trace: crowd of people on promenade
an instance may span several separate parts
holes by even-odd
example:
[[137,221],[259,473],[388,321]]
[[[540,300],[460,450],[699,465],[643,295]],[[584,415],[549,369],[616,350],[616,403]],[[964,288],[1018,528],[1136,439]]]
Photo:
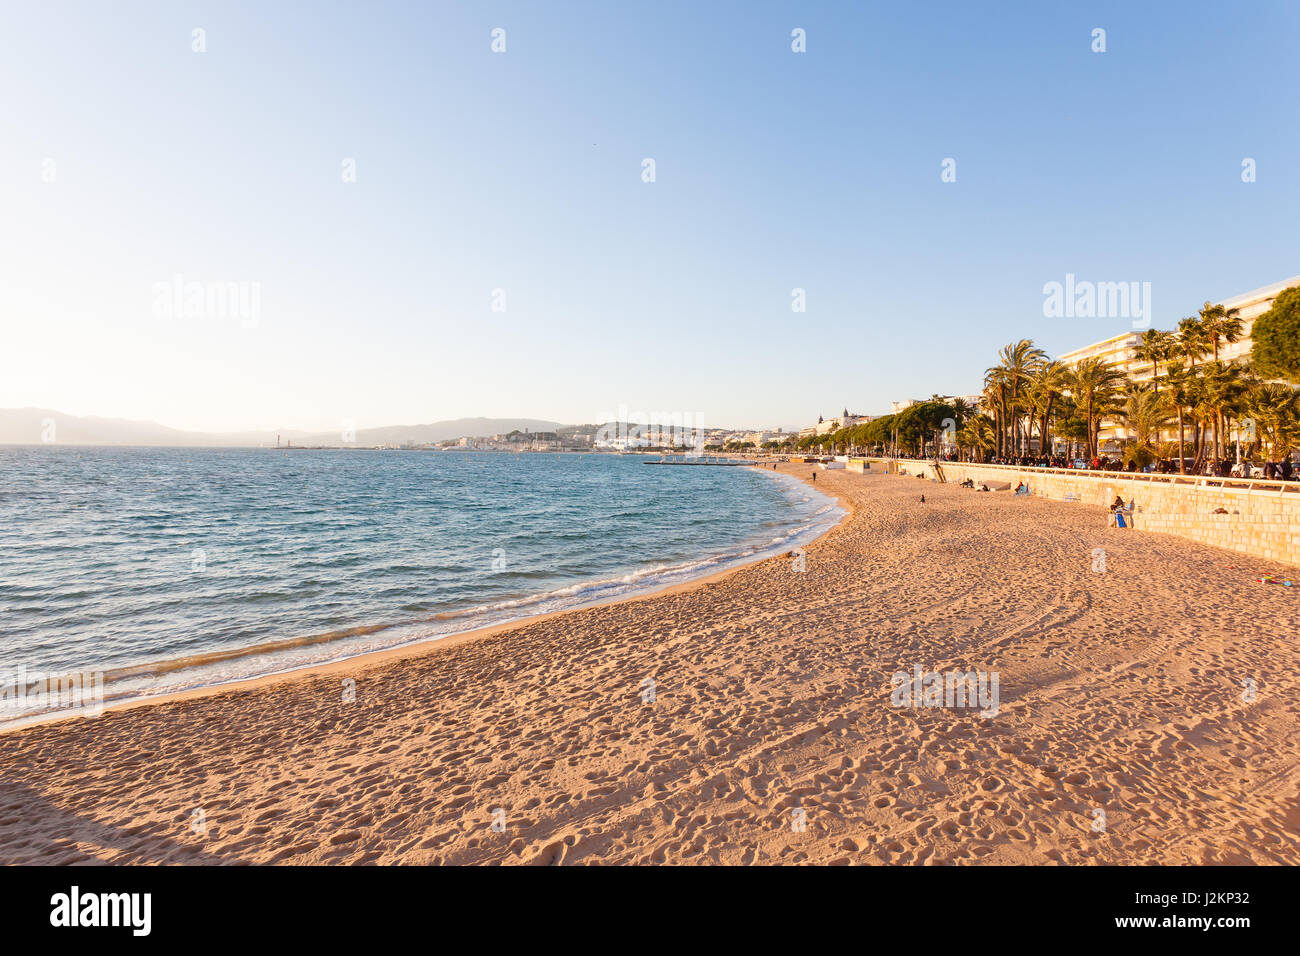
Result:
[[[1162,458],[1140,468],[1131,459],[1126,465],[1119,457],[1102,454],[1089,459],[1031,455],[1021,456],[996,456],[983,463],[1021,467],[1040,467],[1064,469],[1095,470],[1136,473],[1177,474],[1181,471],[1177,459]],[[1195,469],[1192,460],[1185,461],[1186,474],[1209,477],[1232,478],[1251,478],[1288,481],[1300,480],[1300,471],[1289,456],[1279,461],[1252,462],[1248,460],[1208,459]],[[955,454],[942,454],[937,456],[898,455],[902,459],[914,460],[958,462],[964,460]]]

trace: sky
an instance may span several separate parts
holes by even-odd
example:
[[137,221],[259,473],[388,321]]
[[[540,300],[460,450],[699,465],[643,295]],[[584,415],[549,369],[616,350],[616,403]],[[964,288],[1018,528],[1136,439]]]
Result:
[[[796,428],[843,410],[879,415],[898,399],[977,392],[1001,345],[1025,337],[1054,355],[1133,328],[1130,317],[1045,317],[1044,284],[1066,280],[1150,283],[1153,326],[1167,328],[1208,300],[1226,298],[1300,273],[1300,3],[1266,3],[425,3],[137,2],[5,4],[0,13],[0,405],[149,420],[192,430],[367,427],[475,416],[602,422],[622,409],[694,415],[707,426]],[[243,294],[244,310],[217,295],[230,283]]]

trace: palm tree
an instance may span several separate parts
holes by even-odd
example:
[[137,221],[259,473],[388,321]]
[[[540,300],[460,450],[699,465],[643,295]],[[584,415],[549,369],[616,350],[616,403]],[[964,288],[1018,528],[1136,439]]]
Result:
[[1224,458],[1223,437],[1226,433],[1225,422],[1227,415],[1235,413],[1249,385],[1249,380],[1244,367],[1235,363],[1216,361],[1201,366],[1200,382],[1208,420],[1213,428],[1213,440],[1212,451],[1216,460]]
[[1050,426],[1054,408],[1061,399],[1069,380],[1069,369],[1057,360],[1050,360],[1042,363],[1032,375],[1029,386],[1029,397],[1030,405],[1038,414],[1040,454],[1050,456],[1052,448]]
[[1255,431],[1261,442],[1267,441],[1270,449],[1269,460],[1279,460],[1300,445],[1300,391],[1280,382],[1259,382],[1253,385],[1245,397],[1244,408],[1255,426]]
[[1167,399],[1176,412],[1178,427],[1178,462],[1180,474],[1186,474],[1185,459],[1185,426],[1184,413],[1192,404],[1190,388],[1194,375],[1180,361],[1168,368],[1166,377]]
[[1223,406],[1222,425],[1222,442],[1225,447],[1233,434],[1237,434],[1238,459],[1240,455],[1240,425],[1250,418],[1249,407],[1250,397],[1263,382],[1255,372],[1249,361],[1232,366],[1237,370],[1230,379],[1227,400]]
[[1131,385],[1127,392],[1124,405],[1120,412],[1120,416],[1135,435],[1134,441],[1125,448],[1125,458],[1136,463],[1136,467],[1144,467],[1157,457],[1156,443],[1159,435],[1170,423],[1172,417],[1171,404],[1167,397],[1163,400],[1153,387]]
[[1213,374],[1211,366],[1202,365],[1190,382],[1191,412],[1196,429],[1195,459],[1194,468],[1199,471],[1207,458],[1215,455],[1216,449],[1210,442],[1222,397],[1220,390],[1221,383]]
[[959,426],[968,418],[976,413],[977,409],[964,399],[955,397],[948,401],[948,405],[952,410],[955,421]]
[[1084,412],[1088,430],[1088,448],[1090,457],[1096,457],[1101,419],[1116,409],[1118,396],[1126,379],[1120,368],[1096,356],[1092,356],[1081,360],[1070,372],[1069,387],[1076,402]]
[[1023,454],[1027,429],[1021,430],[1022,418],[1020,414],[1022,407],[1021,399],[1027,389],[1031,377],[1048,358],[1043,350],[1035,346],[1031,340],[1023,339],[1007,345],[999,351],[999,365],[994,368],[1001,372],[1006,395],[1006,409],[1009,419],[1004,425],[1009,425],[1011,432],[1011,444]]
[[1134,359],[1152,364],[1152,380],[1154,389],[1158,394],[1160,364],[1172,359],[1176,344],[1174,333],[1152,329],[1148,329],[1134,350]]
[[1194,369],[1198,360],[1211,350],[1210,340],[1202,321],[1196,317],[1189,317],[1180,320],[1178,326],[1177,339],[1174,349],[1177,356],[1187,359],[1191,368]]
[[1005,370],[1000,367],[994,367],[986,370],[984,382],[985,407],[993,408],[996,428],[996,454],[1001,458],[1005,453],[1006,448],[1005,441],[1006,433],[1008,385]]
[[976,460],[983,460],[985,453],[996,448],[995,430],[994,423],[987,415],[977,414],[968,418],[962,426],[957,435],[957,441],[960,448],[971,450]]
[[1212,305],[1207,301],[1200,312],[1200,324],[1204,335],[1210,345],[1215,363],[1219,361],[1219,345],[1221,338],[1226,345],[1240,340],[1243,328],[1238,309],[1227,309],[1221,305]]

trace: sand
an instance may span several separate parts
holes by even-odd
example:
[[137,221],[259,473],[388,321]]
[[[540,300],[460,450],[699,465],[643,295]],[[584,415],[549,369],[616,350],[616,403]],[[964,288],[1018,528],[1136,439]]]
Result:
[[[1254,583],[1260,572],[1295,572],[1172,537],[1108,528],[1103,509],[892,477],[819,471],[815,487],[853,510],[839,526],[806,549],[806,572],[778,557],[657,596],[560,614],[483,634],[223,690],[0,733],[0,863],[1029,863],[1300,863],[1299,589]],[[987,719],[971,708],[901,708],[891,704],[891,675],[914,667],[997,672],[1000,710]],[[343,679],[355,679],[356,701],[343,701]],[[806,478],[813,468],[800,464],[781,469]]]

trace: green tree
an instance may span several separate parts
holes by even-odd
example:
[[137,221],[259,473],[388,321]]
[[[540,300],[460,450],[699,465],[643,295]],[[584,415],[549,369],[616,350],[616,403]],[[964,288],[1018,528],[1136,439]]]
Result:
[[898,414],[898,427],[900,434],[906,436],[910,446],[924,457],[928,442],[934,442],[936,446],[946,422],[955,422],[955,414],[951,406],[939,401],[931,400],[912,404]]
[[1265,379],[1282,379],[1300,386],[1300,285],[1283,290],[1275,299],[1270,310],[1257,318],[1252,328],[1252,359],[1256,372]]
[[1089,438],[1090,432],[1088,424],[1083,418],[1073,416],[1064,419],[1057,425],[1057,433],[1069,441],[1072,453],[1076,443],[1086,444]]

